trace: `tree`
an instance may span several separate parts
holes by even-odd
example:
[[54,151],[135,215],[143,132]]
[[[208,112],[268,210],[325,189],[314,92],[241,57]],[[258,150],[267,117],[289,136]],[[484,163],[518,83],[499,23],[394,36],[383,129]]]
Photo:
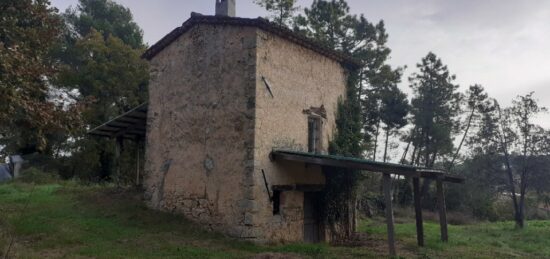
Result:
[[302,32],[308,36],[328,45],[329,47],[347,52],[351,52],[353,50],[348,46],[347,42],[353,38],[348,35],[353,29],[354,17],[349,14],[349,6],[345,0],[333,0],[329,1],[323,0],[314,0],[310,8],[305,8],[304,11],[305,16],[299,15],[296,19],[295,30]]
[[254,0],[254,4],[255,3],[264,8],[271,14],[271,19],[281,26],[289,26],[294,14],[299,8],[295,6],[297,0]]
[[380,121],[385,124],[384,128],[386,135],[383,160],[385,163],[387,159],[388,144],[389,139],[393,131],[397,131],[406,125],[407,123],[406,117],[409,109],[407,97],[401,90],[394,85],[382,93],[381,100]]
[[78,89],[82,98],[91,97],[96,100],[89,105],[85,115],[86,122],[91,125],[98,125],[115,116],[119,115],[123,112],[135,107],[147,100],[146,86],[148,81],[148,63],[140,58],[141,51],[133,49],[118,38],[111,36],[106,39],[97,31],[93,30],[85,37],[78,40],[74,46],[74,55],[75,64],[62,73],[62,81],[66,87]]
[[47,153],[51,152],[51,146],[48,142],[48,136],[72,130],[78,125],[78,112],[76,106],[65,101],[63,93],[52,84],[58,73],[58,62],[50,56],[52,50],[60,39],[61,21],[55,8],[51,8],[48,0],[7,0],[0,3],[0,119],[0,145],[7,145],[6,151],[26,154],[36,152]]
[[447,154],[453,150],[453,143],[452,132],[455,132],[459,122],[457,118],[461,96],[458,91],[458,85],[454,84],[455,76],[450,74],[449,70],[436,55],[430,52],[417,66],[421,72],[412,74],[410,81],[414,95],[411,102],[411,107],[412,121],[415,127],[415,131],[412,137],[416,152],[413,152],[413,161],[422,161],[424,166],[430,168],[435,164],[438,155]]
[[[453,83],[455,76],[450,74],[448,69],[436,55],[430,52],[422,60],[417,66],[420,71],[412,75],[409,79],[414,95],[411,102],[411,120],[414,126],[409,137],[414,147],[411,159],[411,164],[428,168],[433,168],[439,156],[447,155],[451,153],[453,149],[453,139],[452,134],[457,131],[459,123],[458,117],[460,106],[461,94],[457,91],[459,86]],[[423,204],[429,207],[430,203],[429,191],[431,179],[424,179],[421,191],[421,195],[424,201]]]
[[86,137],[86,129],[90,129],[103,123],[128,110],[133,108],[147,100],[148,64],[140,58],[141,52],[124,43],[120,39],[111,36],[106,39],[99,32],[92,30],[90,34],[76,42],[74,46],[73,66],[71,66],[63,73],[60,81],[68,88],[77,89],[80,94],[79,100],[94,99],[83,113],[83,118],[87,126],[80,131],[77,135],[72,137],[77,141],[72,145],[71,153],[79,160],[74,162],[81,166],[85,162],[90,163],[84,171],[90,170],[86,173],[80,172],[83,177],[97,177],[103,179],[111,177],[113,168],[114,146],[109,141]]
[[467,107],[470,111],[465,127],[463,136],[457,149],[451,161],[449,167],[448,165],[449,171],[453,167],[458,156],[470,130],[472,123],[477,116],[477,112],[483,112],[487,111],[491,109],[491,103],[488,99],[488,95],[485,93],[484,88],[480,85],[472,85],[469,89],[466,95],[467,103]]
[[[518,96],[513,102],[512,108],[507,109],[512,121],[510,130],[515,130],[517,138],[517,143],[515,143],[516,152],[521,161],[517,173],[519,176],[519,200],[515,207],[516,223],[518,227],[523,228],[525,219],[525,200],[530,174],[530,162],[531,158],[541,154],[539,146],[544,138],[546,133],[541,127],[535,125],[532,121],[535,116],[542,112],[544,112],[548,109],[539,106],[533,96],[533,92],[523,96]],[[510,161],[507,161],[507,169],[511,172]],[[509,185],[515,185],[514,179],[510,179]],[[508,146],[506,136],[503,145]],[[515,192],[511,193],[516,196]]]
[[144,48],[143,37],[143,32],[133,20],[133,16],[129,9],[110,0],[79,0],[79,4],[76,7],[67,9],[64,15],[68,26],[68,36],[74,40],[84,37],[89,34],[94,30],[101,33],[105,39],[111,36],[119,38],[126,44],[135,49],[139,49]]
[[[523,228],[525,223],[525,201],[529,185],[542,191],[539,184],[548,180],[544,175],[548,172],[544,167],[547,162],[549,140],[548,131],[533,123],[533,119],[539,114],[546,111],[546,108],[538,105],[532,93],[522,96],[518,96],[513,102],[511,107],[501,108],[496,101],[492,107],[483,112],[480,129],[471,141],[474,148],[474,155],[478,157],[493,157],[498,159],[492,159],[494,173],[504,173],[507,186],[507,191],[510,195],[513,205],[516,227]],[[533,178],[535,174],[539,178]]]
[[[148,64],[139,57],[144,49],[141,29],[137,25],[132,19],[132,14],[128,9],[110,0],[80,0],[78,7],[68,9],[64,15],[66,23],[64,45],[57,53],[65,65],[58,83],[66,88],[79,93],[78,101],[92,100],[83,114],[85,125],[78,133],[72,136],[67,136],[66,149],[72,155],[69,159],[70,168],[80,167],[85,164],[84,170],[71,170],[64,174],[68,177],[75,175],[83,179],[98,180],[112,179],[114,171],[114,160],[115,146],[112,141],[94,138],[86,135],[86,130],[93,128],[142,103],[147,100]],[[124,152],[135,154],[137,146],[126,142],[121,156],[125,156]],[[118,167],[135,166],[134,162],[128,160],[129,164],[121,163]]]

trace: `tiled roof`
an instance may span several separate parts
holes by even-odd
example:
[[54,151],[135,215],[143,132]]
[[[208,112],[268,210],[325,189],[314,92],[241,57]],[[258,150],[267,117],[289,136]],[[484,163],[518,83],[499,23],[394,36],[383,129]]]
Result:
[[343,65],[349,68],[355,69],[362,66],[361,62],[355,60],[349,56],[339,51],[334,50],[316,41],[295,32],[287,28],[268,21],[268,20],[261,18],[252,19],[248,18],[241,18],[217,16],[192,15],[192,17],[185,22],[179,27],[175,29],[164,37],[159,41],[148,49],[142,56],[144,58],[150,60],[168,46],[174,41],[193,27],[198,24],[230,25],[237,26],[247,26],[256,27],[279,36],[292,42],[314,51],[327,57],[339,62]]

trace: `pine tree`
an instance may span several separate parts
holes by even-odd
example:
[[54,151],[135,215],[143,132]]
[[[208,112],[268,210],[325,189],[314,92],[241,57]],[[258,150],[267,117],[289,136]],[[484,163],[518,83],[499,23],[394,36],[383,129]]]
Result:
[[417,66],[420,72],[413,74],[410,80],[414,95],[411,102],[411,109],[412,121],[415,127],[415,135],[411,136],[418,153],[412,155],[418,160],[423,162],[422,165],[429,168],[433,167],[438,156],[449,154],[453,149],[453,140],[452,133],[456,132],[459,121],[457,116],[459,116],[461,95],[458,91],[458,85],[454,84],[455,76],[450,74],[448,69],[436,55],[430,52]]
[[141,49],[145,47],[143,41],[143,33],[139,26],[133,20],[133,16],[129,9],[111,0],[80,0],[76,7],[67,9],[64,16],[68,24],[68,36],[75,40],[84,37],[89,34],[94,30],[102,34],[105,39],[111,36],[119,38],[126,44],[135,49]]
[[254,2],[260,6],[265,8],[271,15],[270,17],[273,21],[282,26],[289,26],[295,13],[299,8],[295,6],[297,1],[298,0],[254,0]]

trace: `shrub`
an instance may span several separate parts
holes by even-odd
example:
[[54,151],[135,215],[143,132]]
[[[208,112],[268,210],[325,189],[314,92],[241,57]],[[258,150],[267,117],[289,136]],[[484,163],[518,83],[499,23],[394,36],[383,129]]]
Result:
[[48,173],[41,170],[35,167],[30,167],[22,171],[20,177],[16,180],[18,181],[26,183],[42,184],[53,183],[57,181],[58,181],[58,175],[54,173]]

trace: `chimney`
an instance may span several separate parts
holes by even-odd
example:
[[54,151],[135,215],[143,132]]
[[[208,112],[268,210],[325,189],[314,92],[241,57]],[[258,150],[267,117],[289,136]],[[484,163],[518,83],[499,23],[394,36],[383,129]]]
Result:
[[216,0],[216,16],[222,16],[235,17],[236,13],[236,0]]

